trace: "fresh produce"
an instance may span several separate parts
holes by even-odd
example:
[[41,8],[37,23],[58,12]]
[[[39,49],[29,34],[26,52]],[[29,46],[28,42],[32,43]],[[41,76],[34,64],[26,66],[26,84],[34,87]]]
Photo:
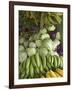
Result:
[[50,31],[48,32],[49,34],[51,39],[54,40],[55,40],[56,36],[56,33],[58,32],[54,31]]
[[53,41],[50,39],[44,39],[42,44],[43,46],[44,47],[51,51],[53,48]]
[[20,52],[19,55],[19,61],[22,62],[27,59],[27,53],[25,52]]
[[37,47],[40,47],[42,45],[42,41],[40,40],[36,40],[35,42]]
[[30,66],[30,58],[27,58],[25,65],[25,70],[27,71],[24,71],[26,75],[26,78],[29,74],[29,70]]
[[20,45],[19,48],[19,52],[25,51],[24,50],[24,46]]
[[57,46],[56,50],[59,55],[63,56],[63,44],[61,43]]
[[46,34],[47,33],[47,29],[45,28],[40,30],[40,34]]
[[39,54],[42,56],[46,56],[48,54],[48,50],[45,48],[41,48],[43,47],[39,48]]
[[33,78],[34,74],[34,69],[32,64],[30,64],[30,77]]
[[57,32],[56,35],[56,39],[60,40],[61,37],[60,32]]
[[31,56],[36,54],[36,49],[34,48],[28,48],[26,49],[27,51],[28,56]]
[[57,70],[56,68],[56,72],[60,75],[63,76],[63,70],[62,70],[58,68]]
[[48,30],[50,31],[54,31],[55,30],[55,26],[54,25],[50,25],[52,26],[49,26]]
[[40,67],[41,63],[40,57],[38,53],[37,52],[35,56],[36,62],[38,67]]
[[59,78],[63,76],[63,70],[62,70],[58,68],[57,70],[56,68],[56,71],[51,70],[46,73],[46,78]]
[[36,44],[34,42],[30,42],[29,47],[34,48],[36,48]]
[[[50,12],[46,13],[36,13],[30,12],[26,11],[28,12],[20,12],[19,23],[19,51],[18,49],[19,53],[19,78],[21,79],[38,78],[54,78],[63,77],[63,46],[61,38],[62,37],[60,31],[56,30],[57,29],[57,25],[61,24],[62,18],[61,19],[62,15],[63,14],[54,13]],[[39,15],[41,17],[39,17],[35,15]],[[53,19],[54,17],[54,21]]]
[[43,40],[47,38],[50,38],[49,34],[42,34],[41,36],[41,40]]

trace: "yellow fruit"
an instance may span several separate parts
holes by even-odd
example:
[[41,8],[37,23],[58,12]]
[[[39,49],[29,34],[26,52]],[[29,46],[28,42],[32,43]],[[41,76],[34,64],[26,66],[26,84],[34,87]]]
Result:
[[57,77],[55,73],[51,70],[48,72],[50,72],[50,76],[53,77]]
[[57,72],[53,72],[55,73],[57,77],[61,77]]
[[47,78],[50,78],[51,77],[49,72],[47,72],[46,75]]
[[62,70],[58,68],[57,70],[56,68],[56,72],[60,75],[63,76],[63,70]]

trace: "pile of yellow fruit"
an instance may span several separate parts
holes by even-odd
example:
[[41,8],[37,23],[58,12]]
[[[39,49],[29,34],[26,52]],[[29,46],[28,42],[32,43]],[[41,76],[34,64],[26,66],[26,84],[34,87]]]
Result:
[[44,77],[48,78],[52,78],[59,77],[63,77],[63,70],[58,68],[59,69],[57,69],[53,71],[54,70],[49,70],[46,74],[46,76],[42,75],[41,78],[46,78]]

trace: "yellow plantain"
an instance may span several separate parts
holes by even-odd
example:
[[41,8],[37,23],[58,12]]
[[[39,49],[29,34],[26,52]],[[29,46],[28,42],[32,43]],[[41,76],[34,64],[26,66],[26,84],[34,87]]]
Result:
[[50,76],[53,77],[57,77],[55,73],[51,70],[48,72],[50,72]]
[[62,70],[58,68],[57,70],[56,68],[56,72],[62,76],[63,76],[63,70]]
[[57,72],[53,72],[55,73],[57,77],[61,77],[62,76],[57,73]]
[[46,75],[47,79],[48,78],[52,77],[50,76],[50,72],[47,72]]

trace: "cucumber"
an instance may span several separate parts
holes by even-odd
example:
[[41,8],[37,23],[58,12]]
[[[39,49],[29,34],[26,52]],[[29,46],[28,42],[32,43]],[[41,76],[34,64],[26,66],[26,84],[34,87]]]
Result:
[[50,55],[47,56],[47,60],[50,64],[51,62],[51,60],[52,56]]

